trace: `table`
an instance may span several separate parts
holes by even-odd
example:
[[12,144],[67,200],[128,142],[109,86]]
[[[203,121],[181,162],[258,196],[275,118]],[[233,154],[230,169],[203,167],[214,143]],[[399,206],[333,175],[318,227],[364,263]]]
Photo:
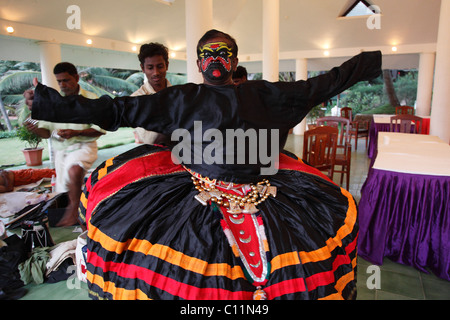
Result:
[[[374,114],[369,130],[369,134],[368,157],[372,160],[376,155],[377,144],[378,138],[378,132],[390,132],[390,118],[395,114]],[[430,117],[424,116],[422,123],[421,134],[429,134],[430,124]]]
[[380,132],[378,142],[378,150],[376,158],[361,191],[361,199],[359,205],[359,213],[360,231],[358,243],[358,254],[363,258],[375,264],[381,265],[385,256],[395,262],[412,266],[423,272],[431,271],[438,276],[450,281],[450,146],[437,137],[428,135]]

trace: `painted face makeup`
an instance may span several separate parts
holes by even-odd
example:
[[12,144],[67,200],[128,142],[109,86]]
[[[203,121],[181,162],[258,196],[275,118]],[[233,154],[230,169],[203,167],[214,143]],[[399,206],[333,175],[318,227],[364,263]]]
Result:
[[232,71],[232,58],[233,54],[231,49],[226,42],[214,42],[212,43],[208,43],[201,47],[199,53],[198,57],[201,63],[201,70],[204,76],[208,79],[214,81],[218,81],[226,78]]

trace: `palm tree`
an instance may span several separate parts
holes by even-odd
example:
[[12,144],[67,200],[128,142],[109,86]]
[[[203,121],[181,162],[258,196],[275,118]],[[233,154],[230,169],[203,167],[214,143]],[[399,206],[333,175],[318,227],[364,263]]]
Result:
[[[8,128],[11,132],[12,128],[9,120],[7,110],[11,113],[17,115],[20,124],[29,115],[29,111],[24,102],[23,92],[32,87],[32,81],[36,76],[40,82],[41,80],[40,64],[35,63],[0,60],[0,111],[4,118]],[[90,91],[99,96],[108,95],[112,97],[117,96],[130,94],[139,88],[140,84],[114,77],[114,71],[102,68],[80,68],[79,73],[81,74],[79,84],[85,90]],[[130,76],[134,71],[120,71],[115,74]]]
[[[89,67],[80,70],[79,72],[81,80],[85,82],[85,85],[91,85],[93,92],[100,96],[106,94],[117,96],[122,96],[131,95],[135,91],[139,89],[139,86],[133,83],[116,76],[121,74],[119,73],[114,74],[114,72],[110,69],[94,67]],[[121,72],[126,74],[127,71],[122,71]]]
[[179,85],[187,83],[187,76],[184,74],[180,74],[168,73],[167,72],[166,77],[170,82],[173,85]]
[[[12,126],[7,113],[3,102],[1,96],[0,97],[0,108],[1,114],[5,120],[8,131],[12,131]],[[4,130],[3,126],[0,122],[0,129],[3,130]]]
[[41,78],[40,69],[39,64],[11,61],[0,61],[0,70],[3,74],[0,81],[0,109],[9,131],[13,129],[9,119],[7,110],[12,113],[19,115],[19,120],[24,120],[25,114],[24,112],[26,108],[24,103],[23,92],[32,86],[32,80],[34,77]]
[[[6,109],[17,115],[20,124],[29,115],[29,111],[24,102],[23,92],[32,87],[32,80],[35,76],[41,81],[40,65],[36,63],[0,60],[0,102],[0,108],[9,128],[9,120],[7,116]],[[130,95],[137,90],[143,84],[145,77],[142,72],[134,70],[123,70],[94,67],[78,67],[78,72],[80,76],[79,84],[85,90],[95,93],[97,96],[108,95],[112,97],[117,96],[125,96]],[[173,85],[182,84],[187,82],[186,75],[168,73],[167,77]]]

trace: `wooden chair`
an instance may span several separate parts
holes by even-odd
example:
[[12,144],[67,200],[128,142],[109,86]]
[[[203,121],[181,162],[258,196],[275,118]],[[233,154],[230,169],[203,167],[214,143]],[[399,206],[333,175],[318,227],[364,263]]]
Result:
[[[423,118],[416,116],[408,114],[399,114],[401,115],[392,116],[390,119],[390,132],[415,133],[421,133],[422,124]],[[412,129],[412,125],[416,126]]]
[[343,107],[345,108],[341,108],[341,116],[350,120],[350,136],[355,139],[355,150],[357,150],[358,141],[358,137],[365,138],[366,142],[366,150],[368,145],[369,129],[369,122],[367,121],[357,121],[353,120],[352,109],[353,108],[347,107]]
[[340,185],[342,186],[344,174],[346,175],[346,184],[347,190],[349,187],[350,176],[351,162],[351,152],[352,148],[351,144],[350,127],[350,120],[346,118],[333,116],[329,116],[327,117],[321,117],[316,120],[317,125],[337,127],[339,128],[339,134],[336,153],[335,166],[339,166],[342,168],[340,170],[334,169],[334,173],[341,173]]
[[403,114],[407,114],[414,115],[414,108],[410,106],[397,106],[395,109],[395,113],[396,115]]
[[304,138],[302,160],[309,165],[321,171],[327,171],[327,175],[331,180],[333,179],[335,162],[338,134],[338,130],[336,127],[318,126],[316,128],[308,130],[304,132]]

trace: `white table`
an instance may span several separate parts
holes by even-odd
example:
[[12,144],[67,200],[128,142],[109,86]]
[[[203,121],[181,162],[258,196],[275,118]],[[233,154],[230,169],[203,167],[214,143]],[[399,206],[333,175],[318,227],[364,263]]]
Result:
[[[376,152],[378,143],[378,132],[390,132],[390,118],[395,115],[391,114],[373,114],[373,120],[369,129],[369,138],[368,155],[372,160],[376,156]],[[429,134],[430,126],[430,117],[424,116],[426,117],[420,117],[423,119],[422,124],[421,130],[421,134]]]
[[450,280],[450,146],[437,137],[426,135],[384,132],[379,132],[377,156],[361,191],[361,199],[359,205],[359,214],[360,230],[358,244],[358,255],[375,264],[383,264],[383,257],[388,257],[393,261],[414,267],[425,273],[431,271],[441,278]]
[[373,166],[374,169],[386,170],[405,173],[422,174],[444,176],[450,176],[450,146],[435,136],[416,134],[397,133],[385,132],[379,132],[378,143],[378,154]]

